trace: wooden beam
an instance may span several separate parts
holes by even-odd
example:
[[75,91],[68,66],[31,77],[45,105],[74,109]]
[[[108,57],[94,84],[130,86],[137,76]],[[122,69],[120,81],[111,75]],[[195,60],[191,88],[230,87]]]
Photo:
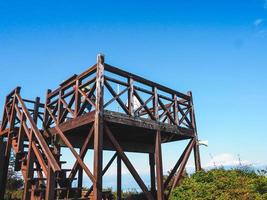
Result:
[[[64,134],[57,124],[56,124],[55,125],[55,129],[57,132],[57,133],[60,137],[64,143],[70,150],[77,160],[79,164],[84,170],[85,172],[91,180],[93,182],[95,182],[95,178],[89,169],[85,164],[79,155],[75,150],[71,143],[70,142]],[[55,123],[56,123],[56,118],[52,115],[52,113],[48,108],[48,113],[49,111],[50,115],[53,119]]]
[[171,180],[175,174],[181,163],[186,153],[188,148],[190,147],[192,142],[193,142],[192,138],[190,141],[183,152],[173,168],[170,173],[166,180],[165,179],[164,185],[164,189],[166,190]]
[[[102,172],[102,176],[104,176],[107,171],[117,156],[117,153],[115,153],[105,167]],[[93,190],[93,184],[89,189],[85,195],[85,197],[88,197],[89,195]]]
[[171,191],[172,190],[177,186],[177,185],[181,179],[182,175],[182,174],[184,171],[186,164],[188,160],[193,147],[194,147],[195,143],[196,143],[195,139],[192,139],[192,142],[191,142],[189,147],[187,149],[184,156],[179,169],[176,175],[173,183]]
[[[94,131],[94,127],[92,127],[89,132],[87,136],[81,149],[80,150],[80,155],[81,159],[85,159],[84,158],[86,154],[89,146],[89,143]],[[73,181],[78,169],[81,170],[82,170],[80,166],[78,161],[76,161],[69,175],[69,180],[70,178],[71,182]]]

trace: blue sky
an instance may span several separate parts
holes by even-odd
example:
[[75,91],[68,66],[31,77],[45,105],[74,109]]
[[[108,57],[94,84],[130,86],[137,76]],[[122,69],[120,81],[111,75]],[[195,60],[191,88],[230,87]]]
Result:
[[[100,52],[105,53],[107,63],[120,67],[124,69],[183,92],[193,91],[197,117],[197,122],[200,139],[209,140],[210,144],[208,148],[201,147],[201,153],[203,165],[209,167],[213,162],[210,157],[218,164],[236,164],[239,153],[243,163],[258,165],[267,165],[266,147],[267,135],[267,35],[267,2],[263,0],[211,1],[79,1],[6,1],[0,0],[0,110],[2,114],[4,96],[17,85],[21,85],[23,97],[32,98],[39,95],[43,100],[47,88],[56,88],[60,82],[75,73],[80,73],[96,62],[96,54]],[[179,151],[180,146],[174,143],[163,147],[165,156],[164,169],[166,172],[176,160],[173,149]],[[142,172],[147,174],[141,165],[143,161],[136,156],[132,156]]]

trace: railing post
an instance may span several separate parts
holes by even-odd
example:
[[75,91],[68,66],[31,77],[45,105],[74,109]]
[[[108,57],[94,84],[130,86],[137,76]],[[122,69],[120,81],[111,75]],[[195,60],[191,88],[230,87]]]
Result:
[[57,120],[57,124],[60,124],[60,121],[63,107],[62,102],[62,96],[64,93],[62,89],[61,88],[59,92],[58,105],[58,111]]
[[49,125],[47,124],[49,119],[49,113],[47,109],[48,109],[48,105],[50,102],[50,98],[48,97],[51,92],[51,91],[49,88],[47,91],[45,104],[44,113],[43,127],[44,131],[47,127],[48,128]]
[[98,53],[97,57],[97,61],[96,82],[96,107],[95,112],[94,133],[94,176],[96,181],[95,182],[93,186],[94,196],[94,200],[101,200],[102,198],[102,168],[103,162],[102,164],[103,136],[103,108],[104,76],[104,56]]
[[37,124],[39,112],[40,102],[40,97],[36,97],[34,106],[34,110],[33,119],[36,124]]
[[133,85],[133,80],[130,76],[128,79],[129,88],[128,95],[128,109],[131,116],[135,115],[134,114],[134,109],[133,94],[134,90]]
[[159,120],[158,109],[158,96],[157,87],[153,87],[154,98],[153,101],[153,106],[154,116],[157,121]]
[[80,81],[78,78],[75,83],[75,92],[74,90],[75,94],[75,104],[74,102],[75,108],[75,117],[74,115],[75,119],[78,115],[80,107],[81,101],[80,95],[79,92],[78,88],[79,90]]
[[196,123],[194,107],[193,100],[193,96],[191,91],[189,91],[188,94],[190,97],[190,105],[191,109],[190,114],[190,121],[191,121],[195,136],[195,140],[196,140],[194,147],[194,153],[195,169],[196,171],[200,171],[201,169],[200,152],[199,147],[198,136]]
[[178,107],[177,96],[175,93],[173,96],[174,106],[173,104],[174,115],[174,119],[177,126],[179,126],[179,122],[178,111]]

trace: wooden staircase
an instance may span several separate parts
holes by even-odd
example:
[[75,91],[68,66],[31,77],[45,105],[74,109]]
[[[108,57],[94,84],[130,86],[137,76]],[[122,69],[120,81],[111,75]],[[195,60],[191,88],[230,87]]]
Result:
[[[15,156],[15,171],[21,171],[24,181],[24,188],[23,199],[44,199],[48,200],[57,199],[90,199],[90,197],[85,198],[81,197],[82,192],[82,188],[76,187],[72,187],[72,181],[77,179],[74,177],[68,177],[67,174],[72,169],[63,169],[62,166],[66,161],[61,160],[60,148],[58,143],[55,142],[56,139],[52,136],[38,128],[44,118],[43,113],[39,111],[45,106],[40,103],[40,99],[38,98],[34,101],[25,100],[20,97],[20,88],[17,88],[7,96],[4,111],[0,135],[1,139],[0,142],[5,151],[2,151],[3,165],[3,171],[1,174],[1,194],[0,199],[3,199],[5,187],[4,186],[9,162],[9,158],[11,150],[12,149]],[[26,106],[26,104],[32,104],[33,108],[31,109]]]

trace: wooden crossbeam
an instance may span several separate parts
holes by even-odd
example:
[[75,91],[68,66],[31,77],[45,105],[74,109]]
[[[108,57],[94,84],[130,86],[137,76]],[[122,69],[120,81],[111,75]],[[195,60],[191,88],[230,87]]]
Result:
[[124,111],[126,113],[130,115],[129,111],[128,109],[122,101],[118,96],[114,90],[113,89],[111,85],[105,80],[104,79],[104,83],[107,88],[110,92],[115,99],[116,97],[116,100]]
[[77,160],[79,164],[83,169],[88,176],[90,178],[92,182],[95,182],[95,178],[89,169],[85,164],[82,159],[79,155],[75,150],[71,143],[69,141],[61,130],[56,122],[56,118],[55,118],[52,113],[48,108],[48,111],[50,115],[53,119],[55,123],[55,128],[57,132],[57,133],[65,144],[70,150]]
[[159,97],[158,101],[163,110],[167,112],[166,113],[171,121],[172,121],[173,124],[175,124],[175,120],[174,120],[169,111],[165,106],[160,99]]
[[[95,82],[92,88],[91,88],[88,94],[87,94],[82,91],[84,93],[83,96],[85,95],[85,97],[89,97],[86,99],[88,99],[87,101],[93,106],[95,107],[95,105],[93,101],[92,102],[90,98],[92,97],[92,96],[96,88],[96,84]],[[78,112],[78,116],[81,115],[85,108],[87,103],[85,102],[83,102],[81,107],[80,108]],[[82,90],[78,89],[78,93],[79,92]],[[76,104],[78,103],[80,102],[76,102]]]
[[187,150],[191,145],[192,141],[193,142],[192,138],[190,141],[183,152],[173,168],[167,178],[164,183],[164,189],[168,189],[167,188],[171,180],[175,174],[181,163],[185,155]]
[[[109,161],[105,167],[102,172],[102,175],[103,177],[108,170],[109,168],[110,167],[117,156],[117,152],[116,151]],[[85,195],[85,197],[88,197],[91,193],[93,190],[93,184],[89,189]]]
[[[81,159],[85,159],[84,158],[87,152],[89,145],[90,140],[92,137],[94,130],[94,126],[92,126],[92,127],[89,132],[89,133],[86,138],[80,152],[80,155]],[[69,175],[69,180],[70,178],[71,182],[73,181],[76,174],[80,167],[79,163],[80,162],[76,161]]]
[[113,98],[106,103],[105,102],[104,109],[106,107],[119,98],[119,96],[120,96],[125,93],[125,92],[129,90],[129,87],[128,87],[123,90]]
[[153,200],[153,197],[144,183],[135,169],[119,144],[113,135],[111,131],[107,125],[107,124],[104,123],[105,132],[109,139],[112,144],[116,150],[118,154],[123,161],[126,166],[138,184],[146,196],[149,200]]
[[155,116],[153,115],[149,109],[145,104],[141,97],[139,95],[135,89],[133,92],[136,97],[138,100],[143,106],[147,113],[150,117],[151,119],[155,120]]

